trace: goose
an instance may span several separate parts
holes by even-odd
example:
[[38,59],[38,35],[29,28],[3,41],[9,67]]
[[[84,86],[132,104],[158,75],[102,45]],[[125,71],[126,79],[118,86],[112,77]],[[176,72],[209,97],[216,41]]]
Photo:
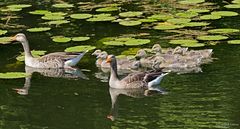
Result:
[[83,52],[76,53],[72,52],[56,52],[48,54],[39,58],[34,58],[31,53],[28,41],[24,33],[19,33],[10,39],[13,41],[16,41],[21,42],[22,45],[24,50],[25,58],[25,65],[35,68],[71,68],[74,66],[76,66],[79,61],[80,61],[87,51]]
[[124,78],[123,79],[119,79],[117,71],[117,61],[115,56],[113,55],[108,55],[107,60],[106,58],[107,63],[110,63],[110,73],[109,86],[113,88],[120,89],[128,89],[139,88],[143,88],[151,90],[155,90],[155,86],[159,85],[163,77],[169,73],[164,73],[161,71],[153,71],[139,72],[135,72],[130,74]]

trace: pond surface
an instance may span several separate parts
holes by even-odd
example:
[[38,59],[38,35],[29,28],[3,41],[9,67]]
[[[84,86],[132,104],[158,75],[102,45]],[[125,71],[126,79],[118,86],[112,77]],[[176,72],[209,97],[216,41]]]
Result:
[[[201,66],[203,72],[198,73],[178,74],[172,73],[164,77],[160,85],[162,89],[168,92],[168,94],[162,95],[156,95],[145,97],[132,97],[124,95],[119,95],[114,109],[112,109],[111,96],[115,93],[121,92],[125,93],[125,91],[115,91],[109,88],[108,83],[102,81],[96,75],[104,75],[95,65],[95,58],[89,52],[78,65],[81,71],[82,78],[75,79],[63,78],[56,78],[44,76],[38,73],[34,73],[30,78],[22,79],[0,80],[0,128],[5,129],[77,129],[81,128],[85,129],[130,128],[161,128],[165,129],[172,128],[207,128],[211,129],[216,128],[228,128],[230,129],[239,128],[240,122],[240,93],[240,70],[239,66],[240,62],[240,45],[229,45],[225,39],[216,45],[207,46],[202,48],[210,48],[214,50],[213,58],[218,58],[212,63]],[[54,9],[51,5],[58,2],[30,1],[25,0],[20,2],[13,1],[5,2],[0,2],[2,7],[7,5],[19,3],[32,4],[33,6],[16,13],[23,18],[17,19],[11,19],[9,23],[24,25],[26,28],[17,28],[8,29],[6,36],[10,36],[20,32],[26,34],[30,43],[30,47],[35,50],[46,50],[47,52],[64,51],[65,48],[80,45],[92,45],[111,53],[118,55],[125,50],[132,48],[141,48],[145,47],[149,48],[155,43],[159,43],[164,47],[175,47],[176,45],[168,44],[169,40],[164,38],[173,34],[165,31],[148,29],[142,29],[138,26],[128,27],[119,25],[118,23],[104,22],[90,22],[71,19],[71,23],[57,26],[52,26],[51,30],[46,32],[32,33],[26,31],[27,28],[40,27],[43,20],[38,16],[32,15],[27,12],[39,9],[55,10],[60,11],[65,9]],[[25,72],[25,64],[14,59],[23,51],[21,44],[8,44],[0,46],[0,72]],[[124,35],[137,34],[150,33],[151,43],[143,46],[107,46],[97,42],[103,38]],[[211,21],[211,28],[229,28],[240,29],[239,23],[240,16],[234,16]],[[56,43],[52,41],[51,36],[62,35],[69,37],[78,36],[90,36],[90,40],[82,42]],[[134,10],[143,10],[138,1],[121,4],[121,11]],[[28,89],[28,95],[21,95],[16,93],[15,88],[21,88],[25,85]],[[64,10],[71,14],[82,12],[77,8]],[[218,2],[216,6],[220,6],[219,10],[230,10],[223,8],[226,2]],[[227,35],[232,39],[239,39],[240,36],[238,32],[236,35]],[[240,13],[239,9],[229,9],[233,11]],[[78,2],[68,1],[76,6]],[[155,4],[159,1],[152,1],[151,4]],[[113,122],[108,118],[112,115]],[[88,13],[94,14],[94,11],[88,11]],[[103,1],[94,1],[98,4]],[[195,28],[196,31],[203,28]]]

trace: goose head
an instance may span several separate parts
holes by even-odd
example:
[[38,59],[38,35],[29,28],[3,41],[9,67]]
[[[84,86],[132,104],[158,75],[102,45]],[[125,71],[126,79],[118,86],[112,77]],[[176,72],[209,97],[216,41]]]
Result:
[[102,51],[99,49],[95,50],[91,55],[98,56],[100,54],[101,54]]
[[141,50],[138,50],[136,55],[134,56],[138,59],[139,59],[147,57],[147,54],[145,50],[143,49],[139,49]]
[[106,51],[102,51],[97,57],[97,58],[106,59],[107,59],[108,53]]
[[108,55],[106,59],[106,62],[112,64],[112,63],[116,63],[116,57],[113,55]]
[[158,44],[154,44],[152,48],[152,51],[158,53],[162,53],[162,49],[160,45]]
[[17,41],[22,43],[22,44],[27,42],[27,38],[26,38],[25,34],[21,33],[19,33],[17,34],[11,38],[11,41]]

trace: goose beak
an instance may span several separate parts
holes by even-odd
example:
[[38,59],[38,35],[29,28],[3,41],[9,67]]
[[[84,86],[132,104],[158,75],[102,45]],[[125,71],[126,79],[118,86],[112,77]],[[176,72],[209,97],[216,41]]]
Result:
[[9,39],[12,41],[16,41],[16,36],[14,36]]
[[111,57],[108,56],[106,60],[107,63],[110,63],[111,61]]

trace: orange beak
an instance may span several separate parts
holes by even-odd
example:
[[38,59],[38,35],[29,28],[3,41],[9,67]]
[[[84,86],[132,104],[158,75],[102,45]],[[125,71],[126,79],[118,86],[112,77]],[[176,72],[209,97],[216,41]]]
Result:
[[107,63],[110,63],[111,61],[111,57],[108,56],[106,60]]
[[16,41],[16,36],[14,36],[10,38],[12,42],[13,41]]

